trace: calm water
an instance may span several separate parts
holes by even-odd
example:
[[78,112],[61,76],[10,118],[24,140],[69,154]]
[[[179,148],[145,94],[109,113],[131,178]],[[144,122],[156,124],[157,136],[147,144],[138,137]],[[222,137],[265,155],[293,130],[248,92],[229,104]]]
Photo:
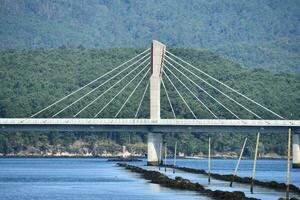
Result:
[[[91,200],[98,199],[160,199],[209,199],[205,197],[201,197],[198,193],[168,189],[155,184],[151,184],[140,178],[137,174],[129,172],[121,168],[117,167],[114,163],[108,162],[104,159],[52,159],[40,158],[42,159],[20,158],[14,159],[2,158],[0,161],[0,199],[17,200],[17,199],[34,200],[49,199],[47,200],[70,199],[78,200],[81,199]],[[285,179],[286,162],[278,160],[259,160],[257,164],[257,178],[263,180],[276,180],[284,183]],[[231,173],[235,164],[235,160],[212,160],[212,171],[220,173]],[[177,165],[198,168],[207,169],[207,161],[203,160],[193,160],[179,159]],[[252,161],[248,160],[241,161],[241,168],[238,174],[244,176],[251,176]],[[300,170],[292,170],[291,175],[292,179],[292,183],[300,187]],[[141,165],[146,163],[135,163]]]
[[37,159],[22,158],[14,159],[2,159],[0,161],[0,199],[7,200],[60,200],[91,200],[108,199],[112,200],[127,199],[171,199],[208,199],[193,192],[187,192],[179,190],[173,190],[161,187],[156,184],[151,184],[140,178],[136,174],[126,171],[122,168],[116,167],[114,163],[108,162],[104,159],[45,159],[47,158]]

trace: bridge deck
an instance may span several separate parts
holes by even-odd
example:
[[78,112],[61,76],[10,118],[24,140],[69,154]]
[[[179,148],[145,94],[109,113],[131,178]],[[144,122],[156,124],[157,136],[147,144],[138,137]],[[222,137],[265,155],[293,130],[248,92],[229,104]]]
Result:
[[95,131],[103,132],[112,131],[131,131],[150,132],[148,131],[157,132],[235,132],[251,132],[255,131],[268,132],[286,132],[287,128],[292,128],[293,132],[300,132],[300,120],[268,120],[228,119],[162,119],[158,120],[144,119],[121,119],[109,118],[105,119],[95,118],[90,119],[86,118],[0,118],[0,126],[2,130],[7,131],[25,130],[58,131],[88,131],[86,132]]

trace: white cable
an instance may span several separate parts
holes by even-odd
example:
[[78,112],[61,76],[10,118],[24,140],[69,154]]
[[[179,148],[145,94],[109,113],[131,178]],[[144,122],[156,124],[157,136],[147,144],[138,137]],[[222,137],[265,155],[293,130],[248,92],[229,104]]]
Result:
[[172,58],[168,57],[170,59],[174,62],[176,63],[183,68],[188,71],[202,81],[211,87],[216,90],[229,99],[235,103],[249,112],[255,116],[260,119],[262,119],[261,117],[252,111],[241,104],[223,92],[211,84],[200,77],[194,73],[192,72],[188,69],[176,61],[175,62]]
[[136,58],[150,50],[150,48],[146,50],[132,58],[127,61],[123,63],[117,67],[108,72],[107,71],[104,75],[100,76],[87,84],[83,86],[72,92],[64,97],[60,99],[48,106],[32,115],[29,117],[34,117],[44,111],[55,105],[60,102],[69,97],[85,88],[90,85],[102,78],[106,76],[116,70],[120,68],[126,64],[130,62]]
[[198,71],[215,81],[224,86],[232,91],[248,100],[264,109],[276,116],[280,118],[281,119],[285,119],[285,118],[271,110],[264,106],[254,100],[239,92],[226,84],[211,76],[203,71],[199,69],[187,62],[178,57],[170,52],[166,51],[168,53],[172,56],[178,59],[186,64],[190,66],[194,69]]
[[53,117],[57,116],[59,114],[76,103],[79,102],[79,101],[93,92],[98,89],[105,84],[123,72],[129,68],[133,65],[135,64],[145,57],[149,55],[150,54],[147,54],[141,58],[130,65],[128,66],[124,69],[119,72],[96,87],[94,88],[90,91],[76,100],[74,101],[70,104],[59,111],[52,116]]
[[171,80],[167,74],[168,73],[166,73],[163,71],[164,74],[167,78],[176,91],[183,101],[184,103],[188,108],[190,112],[191,112],[195,119],[197,119],[196,115],[194,113],[183,97],[178,90]]
[[94,117],[94,118],[98,116],[110,103],[124,91],[127,87],[127,86],[131,84],[133,80],[134,81],[147,67],[148,67],[150,63],[148,63],[145,67],[132,78],[119,92],[105,105]]
[[[216,90],[229,99],[249,112],[255,116],[260,119],[262,119],[261,117],[252,111],[241,104],[223,92],[203,79],[182,65],[171,58],[169,57],[167,57],[177,64],[192,74],[205,83],[211,87]],[[238,117],[234,114],[238,119],[240,118]],[[230,111],[232,114],[234,113]]]
[[209,112],[210,113],[217,119],[219,118],[203,103],[204,102],[200,100],[195,93],[190,90],[176,75],[177,74],[175,74],[165,65],[163,66],[179,81],[192,95],[197,99],[199,103],[203,105]]
[[174,117],[176,120],[176,115],[174,110],[170,99],[167,91],[164,83],[162,77],[161,78],[161,82],[163,86],[165,92],[170,106]]
[[148,60],[149,58],[145,60],[136,67],[131,71],[128,73],[115,83],[109,88],[102,93],[98,96],[92,101],[79,111],[72,117],[75,117],[79,115],[79,114],[90,106],[105,94],[109,91],[115,86],[121,82],[123,80],[129,75],[133,72]]
[[137,109],[136,114],[135,112],[135,117],[133,118],[137,118],[140,108],[144,99],[146,93],[149,86],[150,79],[149,79],[144,91],[142,98]]
[[202,91],[205,93],[211,98],[215,101],[230,113],[238,119],[240,118],[232,111],[219,101],[204,89],[196,83],[185,74],[181,71],[176,68],[172,63],[168,62],[168,60],[165,60],[167,63],[179,72],[186,78],[196,86]]
[[142,78],[138,83],[131,93],[126,100],[117,113],[116,112],[115,119],[117,117],[124,107],[131,97],[135,92],[136,90],[144,79],[149,72],[150,71],[150,67],[147,72],[146,72]]

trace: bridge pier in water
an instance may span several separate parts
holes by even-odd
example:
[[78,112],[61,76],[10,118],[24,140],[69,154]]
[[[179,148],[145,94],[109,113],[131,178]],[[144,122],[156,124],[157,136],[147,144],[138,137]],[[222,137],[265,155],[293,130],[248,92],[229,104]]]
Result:
[[299,134],[293,134],[293,168],[300,168],[300,147]]
[[160,161],[160,156],[162,140],[162,137],[160,133],[156,133],[150,132],[148,134],[148,142],[147,146],[148,150],[148,155],[147,164],[150,165],[158,165]]

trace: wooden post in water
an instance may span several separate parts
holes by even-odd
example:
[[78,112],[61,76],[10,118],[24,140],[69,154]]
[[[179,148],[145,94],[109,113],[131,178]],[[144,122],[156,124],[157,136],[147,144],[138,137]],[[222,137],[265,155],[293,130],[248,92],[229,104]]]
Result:
[[159,154],[159,158],[158,163],[159,169],[160,171],[160,167],[162,162],[161,163],[162,159],[162,143],[160,143]]
[[175,143],[174,156],[173,169],[173,174],[175,174],[176,162],[176,158],[177,144],[177,140]]
[[256,164],[257,156],[258,152],[259,140],[260,134],[258,131],[257,136],[257,138],[255,151],[254,160],[253,167],[252,176],[251,185],[250,192],[253,193],[253,190],[255,178]]
[[208,146],[208,183],[210,183],[210,178],[211,180],[210,176],[211,166],[210,160],[211,154],[211,139],[209,136],[209,140],[208,143],[209,141]]
[[166,173],[167,165],[166,167],[167,163],[167,143],[165,143],[165,158],[164,159],[165,171]]
[[290,165],[291,149],[291,128],[289,128],[288,131],[288,148],[287,152],[288,150],[287,154],[288,152],[287,161],[287,170],[286,185],[287,186],[286,191],[286,199],[288,200],[290,199],[289,196],[290,179]]
[[238,161],[235,168],[234,173],[232,175],[232,179],[230,183],[230,186],[231,188],[234,180],[234,176],[235,178],[240,162],[240,161],[242,157],[244,150],[247,140],[247,139],[246,137],[242,147],[239,157]]

